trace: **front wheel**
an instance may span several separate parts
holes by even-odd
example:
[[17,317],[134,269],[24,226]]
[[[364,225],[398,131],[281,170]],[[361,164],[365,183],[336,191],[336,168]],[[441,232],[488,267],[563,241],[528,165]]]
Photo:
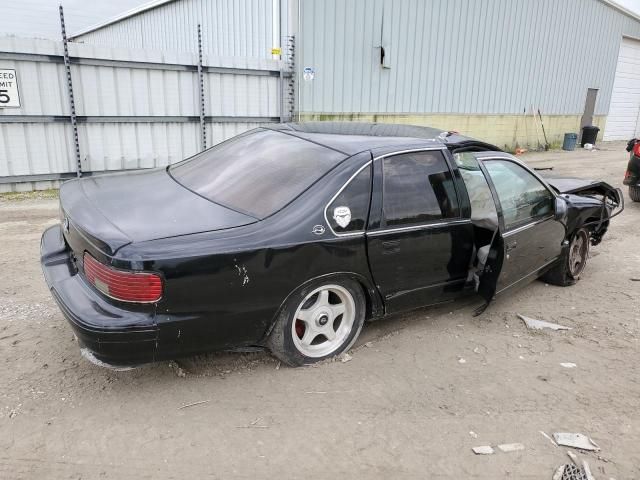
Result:
[[362,289],[358,283],[346,278],[338,281],[314,282],[292,294],[279,314],[268,341],[269,348],[276,357],[291,366],[299,366],[316,362],[339,354],[349,349],[358,337],[365,319],[366,303]]
[[572,237],[569,246],[563,253],[557,265],[543,276],[542,280],[554,285],[567,286],[575,284],[579,279],[586,265],[588,259],[590,247],[590,237],[587,229],[581,227]]
[[629,186],[629,195],[632,201],[636,202],[640,202],[640,186],[634,185],[636,186],[633,185]]

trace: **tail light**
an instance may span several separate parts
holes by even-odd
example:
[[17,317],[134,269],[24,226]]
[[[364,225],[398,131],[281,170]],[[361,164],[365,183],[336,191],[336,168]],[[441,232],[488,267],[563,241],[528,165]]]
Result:
[[640,141],[636,141],[636,142],[633,148],[633,154],[638,157],[640,157]]
[[161,277],[155,274],[144,272],[137,272],[118,270],[110,267],[99,262],[89,254],[85,252],[84,257],[84,271],[87,281],[97,288],[100,291],[106,295],[117,300],[128,302],[147,303],[158,301],[162,296],[163,285]]

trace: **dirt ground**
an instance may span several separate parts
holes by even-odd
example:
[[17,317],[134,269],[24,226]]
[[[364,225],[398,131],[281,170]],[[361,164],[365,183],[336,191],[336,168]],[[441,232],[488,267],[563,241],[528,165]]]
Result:
[[[580,283],[561,289],[537,281],[507,298],[498,299],[483,315],[473,318],[474,301],[414,312],[365,326],[348,362],[332,362],[300,369],[282,367],[266,353],[225,353],[151,365],[127,372],[106,371],[83,360],[69,328],[48,292],[39,265],[39,235],[57,220],[57,201],[49,199],[0,200],[0,479],[405,478],[480,478],[551,479],[554,469],[569,460],[565,448],[556,447],[540,432],[582,432],[602,447],[599,453],[578,453],[587,460],[596,479],[640,479],[640,283],[630,279],[640,277],[640,204],[628,203],[623,215],[617,217],[602,244],[592,249],[592,256]],[[554,174],[603,179],[620,187],[627,159],[623,143],[609,143],[596,152],[548,152],[523,156],[533,166],[554,166]],[[570,326],[571,331],[528,331],[516,313]],[[472,446],[522,442],[525,450],[484,456],[473,455]],[[576,368],[562,368],[563,361],[577,364]]]

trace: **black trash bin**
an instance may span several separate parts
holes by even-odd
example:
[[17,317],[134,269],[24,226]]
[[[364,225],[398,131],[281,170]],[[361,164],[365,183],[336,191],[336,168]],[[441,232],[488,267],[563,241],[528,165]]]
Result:
[[584,126],[582,130],[581,147],[588,143],[595,145],[598,133],[600,129],[596,126]]

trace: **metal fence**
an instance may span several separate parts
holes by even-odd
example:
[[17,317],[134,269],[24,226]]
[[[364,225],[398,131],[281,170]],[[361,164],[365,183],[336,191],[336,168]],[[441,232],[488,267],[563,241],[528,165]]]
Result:
[[[21,105],[17,108],[0,108],[0,191],[46,188],[67,177],[98,172],[156,167],[171,164],[236,134],[266,122],[278,122],[289,119],[293,106],[293,79],[290,73],[293,44],[291,38],[282,61],[261,58],[213,57],[196,52],[186,53],[115,49],[75,43],[68,43],[69,82],[65,68],[64,42],[13,38],[0,38],[0,69],[14,69],[16,73]],[[74,98],[79,164],[76,160],[76,143],[72,122],[70,93]]]

